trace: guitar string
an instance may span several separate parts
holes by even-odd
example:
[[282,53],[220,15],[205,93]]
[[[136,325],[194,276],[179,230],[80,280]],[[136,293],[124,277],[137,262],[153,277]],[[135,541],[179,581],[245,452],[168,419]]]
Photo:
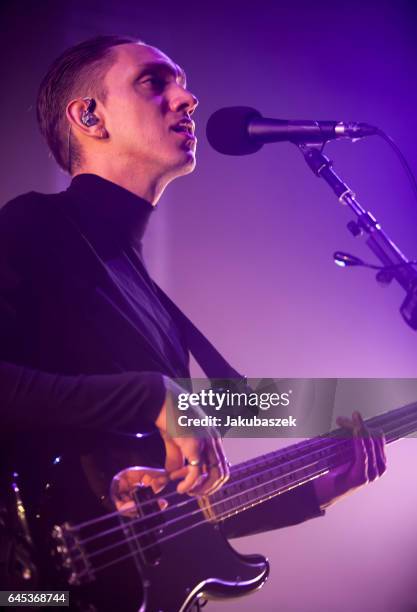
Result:
[[[236,482],[233,478],[238,474],[267,462],[278,459],[287,459],[293,461],[300,457],[300,454],[296,457],[289,457],[293,454],[297,454],[302,447],[305,450],[314,445],[326,447],[333,445],[340,441],[340,438],[336,439],[323,439],[318,437],[311,440],[303,441],[285,448],[274,451],[261,456],[232,466],[231,475],[232,478],[221,488],[224,492],[231,488]],[[95,518],[75,525],[70,525],[67,529],[71,531],[79,531],[102,521],[116,517],[121,514],[119,510]],[[167,500],[173,497],[180,495],[176,490],[165,495],[162,492],[163,499]],[[155,500],[146,500],[140,504],[142,508],[155,504]],[[275,467],[279,467],[279,463],[275,466],[269,466],[270,468]],[[308,456],[303,454],[302,457]],[[217,494],[215,493],[209,495]]]
[[[84,575],[88,573],[88,571],[99,572],[138,554],[145,551],[173,538],[183,534],[190,530],[207,523],[206,518],[200,521],[186,527],[160,539],[156,544],[152,544],[129,553],[97,567],[92,567],[91,570],[85,570],[79,574],[80,579]],[[234,514],[239,514],[239,509],[231,514],[230,511],[224,513],[217,518],[218,520],[222,520]],[[253,506],[279,494],[279,492],[266,498],[260,498],[257,502],[250,504]],[[124,541],[127,543],[138,538],[136,536]],[[312,479],[314,475],[309,478]]]
[[[271,461],[285,459],[289,461],[293,461],[300,458],[300,451],[310,450],[315,446],[320,447],[324,450],[337,444],[340,440],[340,435],[343,429],[337,429],[330,432],[314,438],[310,440],[304,440],[293,445],[268,453],[233,466],[231,474],[232,478],[222,487],[222,491],[224,492],[233,487],[236,481],[234,479],[237,474],[251,469]],[[118,516],[121,512],[117,510],[116,511],[85,521],[76,525],[71,525],[66,528],[71,531],[79,531],[84,528]],[[163,499],[167,500],[173,497],[180,495],[177,491],[163,495]],[[155,500],[146,500],[140,504],[142,509],[155,503]],[[366,422],[366,424],[372,425],[372,421],[379,417],[373,417]],[[301,459],[309,455],[302,454]],[[268,467],[278,467],[278,465]]]
[[[135,535],[126,539],[122,542],[112,546],[113,548],[122,544],[126,544],[144,535],[149,535],[149,534],[167,527],[180,520],[183,520],[201,512],[200,507],[196,511],[162,524],[157,527]],[[207,523],[206,519],[203,520],[176,531],[173,533],[158,540],[158,543],[162,543],[167,540],[171,539],[197,526]],[[122,560],[147,549],[155,547],[156,543],[143,547],[136,551],[105,564],[105,566],[100,566],[96,568],[91,568],[95,571],[99,571],[118,561]],[[239,513],[243,508],[244,510],[246,505],[245,503],[238,507],[232,511],[227,510],[215,518],[218,520],[222,520],[227,517]],[[251,502],[249,507],[250,507],[267,500],[280,494],[284,491],[279,491],[268,495],[267,496],[263,495]],[[288,474],[273,478],[267,483],[258,484],[247,491],[252,491],[272,482],[286,477]],[[350,447],[349,452],[345,453],[338,452],[330,456],[334,457],[340,454],[343,458],[344,454],[348,460],[352,455],[352,448]],[[309,475],[308,480],[318,477],[324,471],[322,467],[315,475],[313,470],[313,473]],[[298,482],[298,484],[293,484],[288,490],[306,481],[305,476],[303,476]],[[132,526],[136,521],[131,521],[130,525],[126,525],[121,529]],[[223,503],[223,499],[211,506],[213,507]],[[237,497],[242,494],[241,492],[229,497]],[[350,441],[346,441],[341,445],[345,446]],[[103,551],[103,550],[95,552],[95,556]],[[409,423],[405,425],[409,427]],[[314,463],[309,465],[314,466]]]
[[[336,436],[344,430],[339,429],[331,432],[335,437],[330,440],[328,438],[329,434],[325,434],[308,441],[303,441],[286,448],[271,452],[253,460],[249,460],[235,466],[232,471],[232,479],[227,482],[221,490],[223,494],[234,487],[237,484],[268,472],[274,469],[281,468],[287,464],[300,459],[299,451],[316,446],[313,452],[322,452],[327,451],[336,446],[340,443],[341,438]],[[84,527],[89,526],[104,520],[120,516],[120,511],[116,511],[106,515],[84,522],[80,524],[67,527],[68,531],[81,531]],[[257,474],[245,474],[245,479],[235,479],[236,475],[262,463],[268,468]],[[194,497],[166,509],[165,513],[195,501]],[[274,465],[267,465],[270,461],[281,458],[280,455],[287,460],[285,462]],[[141,520],[146,521],[155,516],[158,516],[160,511],[158,511],[135,520]],[[141,509],[156,502],[155,500],[147,500],[141,503]],[[180,495],[175,491],[162,497],[167,500],[172,497]],[[107,535],[107,531],[95,536],[91,536],[92,539]],[[303,459],[311,455],[311,451],[308,455],[304,453],[300,458]],[[369,424],[379,417],[374,417],[366,422]],[[80,543],[85,543],[90,540],[85,539]],[[216,495],[216,492],[211,495]]]
[[[286,448],[271,452],[256,458],[248,460],[237,465],[233,466],[231,476],[233,477],[240,472],[252,468],[269,461],[279,459],[282,457],[288,459],[291,454],[296,454],[301,449],[305,449],[314,445],[328,447],[336,443],[341,439],[336,436],[343,430],[337,429],[325,434],[318,436],[311,440],[299,442]],[[412,412],[415,408],[415,404],[404,406],[385,414],[376,416],[366,420],[365,424],[372,427],[375,421],[381,421],[388,417],[392,419],[394,411],[396,417],[403,411],[406,417],[410,416],[407,412]],[[115,517],[119,515],[120,511],[114,511],[76,525],[67,526],[67,530],[79,531],[84,528]],[[141,503],[141,509],[155,503],[155,500],[146,500]],[[163,499],[167,500],[180,494],[174,491],[163,496]],[[225,491],[236,483],[231,478],[222,489]],[[330,445],[328,438],[332,436]]]
[[[219,500],[209,506],[213,508],[240,496],[282,479],[284,480],[302,470],[314,468],[318,462],[323,461],[324,457],[319,457],[310,463],[289,471],[283,474],[275,475],[267,481],[257,484],[244,491],[239,491],[230,496],[226,499]],[[78,541],[78,545],[87,544],[102,537],[122,531],[127,527],[131,527],[140,523],[149,521],[150,518],[156,517],[161,515],[161,511],[132,520],[124,525],[118,525],[98,535]],[[139,537],[144,535],[148,535],[154,531],[158,531],[163,527],[168,527],[180,521],[202,512],[199,506],[196,510],[170,520],[162,524],[150,529],[148,528],[144,531],[136,533],[134,537]],[[338,451],[326,457],[327,460],[339,456],[344,457],[340,447]],[[105,550],[103,548],[88,554],[96,556]],[[340,446],[350,446],[350,441],[345,441]],[[329,469],[321,467],[318,471],[319,473]],[[241,483],[252,478],[250,477],[238,481]],[[269,469],[259,474],[262,474],[273,471]],[[68,551],[70,552],[77,549],[77,545]],[[120,546],[121,543],[110,545],[113,547]],[[350,447],[350,452],[345,454],[353,455]],[[197,500],[189,500],[195,504]],[[255,503],[257,498],[249,503]],[[172,511],[178,508],[172,507]],[[309,474],[308,478],[312,477]],[[106,551],[109,548],[105,547]],[[304,477],[300,479],[303,481]],[[123,540],[125,542],[130,540]]]
[[[232,467],[232,477],[242,471],[249,469],[266,462],[282,458],[288,459],[293,454],[297,455],[300,449],[304,450],[314,445],[328,447],[335,443],[339,440],[338,435],[342,430],[337,429],[307,441],[302,441],[286,448],[263,455],[257,458],[251,459]],[[380,427],[380,422],[389,418],[392,422],[393,413],[398,422],[398,414],[405,413],[400,418],[409,418],[416,405],[412,404],[400,408],[385,414],[373,417],[365,421],[366,426],[373,426],[377,420]],[[67,530],[79,530],[117,516],[121,513],[117,510],[73,526],[68,525]],[[223,486],[223,492],[234,485],[235,481],[231,479]],[[167,500],[172,497],[179,496],[178,492],[174,491],[163,496]],[[147,500],[141,503],[142,508],[155,503],[154,500]],[[332,436],[331,440],[331,444],[329,444],[329,436]],[[295,461],[295,458],[290,459]]]
[[[101,571],[111,566],[126,560],[131,557],[136,555],[140,552],[155,546],[155,543],[139,550],[131,552],[127,554],[117,558],[105,564],[92,569],[96,572]],[[199,522],[175,532],[159,540],[158,543],[161,543],[168,540],[178,536],[194,528],[207,522],[205,519]],[[220,519],[225,518],[230,515],[230,511],[218,517]],[[85,571],[80,574],[80,578],[89,571]],[[265,500],[264,499],[260,499],[258,503]],[[240,511],[232,513],[236,514]],[[270,499],[273,496],[269,496]],[[135,537],[130,539],[136,539]]]
[[[325,458],[329,459],[342,453],[342,447],[350,445],[351,439],[341,442],[339,439],[338,450],[334,453],[325,457],[321,456],[317,458],[314,462],[283,473],[263,483],[259,483],[245,491],[241,491],[230,496],[226,499],[221,499],[210,506],[213,507],[245,493],[254,490],[279,478],[284,478],[313,465],[319,461]],[[123,531],[123,527],[118,525],[104,532],[92,536],[83,540],[78,541],[79,545],[91,542],[105,536],[110,535],[119,531]],[[130,523],[131,525],[143,522],[148,522],[151,518],[159,516],[161,511],[160,511],[135,519]],[[191,499],[172,506],[164,512],[165,516],[170,510],[172,511],[191,503],[195,503],[196,499]],[[267,474],[277,468],[281,468],[286,464],[267,468],[257,475]],[[174,522],[185,519],[189,515],[184,515],[164,524],[166,526]],[[252,474],[238,481],[234,484],[240,484],[248,480],[254,479]],[[144,532],[136,536],[143,535],[150,532],[149,528]],[[322,448],[320,451],[314,451],[309,455],[313,455],[318,452],[323,452]],[[291,464],[291,460],[286,463]],[[76,548],[75,546],[72,550]]]
[[[115,564],[146,551],[146,550],[157,547],[158,545],[181,535],[199,526],[207,524],[207,520],[205,518],[192,524],[177,530],[172,533],[161,538],[154,543],[137,549],[101,565],[84,570],[78,574],[79,579],[93,570],[94,573],[102,571]],[[135,535],[120,542],[116,545],[127,544],[136,540],[141,535],[146,535],[154,531],[164,529],[165,523],[158,527],[138,535]],[[263,496],[250,503],[249,508],[277,496],[283,492],[275,492],[267,496]],[[236,510],[222,513],[216,518],[216,522],[238,513],[241,510],[237,509]],[[193,515],[202,513],[200,507],[198,510],[183,517],[180,519],[188,518]],[[313,473],[308,480],[311,480],[315,477]],[[302,479],[299,484],[305,483],[305,479]],[[263,485],[259,485],[253,489],[258,488]],[[317,476],[322,472],[319,470]],[[298,486],[294,484],[291,488]],[[241,509],[245,508],[244,504]],[[213,505],[218,505],[219,503]]]
[[[314,457],[313,463],[305,464],[295,469],[291,469],[268,481],[261,483],[257,483],[256,486],[239,492],[238,495],[241,495],[275,480],[279,477],[285,478],[324,459],[322,456],[316,458],[315,455],[319,452],[323,452],[323,450],[318,451],[316,450],[302,457],[305,459],[310,456]],[[289,464],[289,468],[294,459],[293,459],[279,465],[268,467],[257,474],[252,474],[238,480],[231,484],[228,488],[229,489],[236,485],[249,481],[258,476],[263,476],[277,469],[282,469],[285,465]],[[105,536],[110,535],[118,530],[124,529],[119,525],[105,531],[77,541],[78,545],[86,544]],[[165,516],[169,511],[173,511],[192,503],[196,503],[196,498],[191,498],[169,507],[163,511]],[[161,509],[153,513],[134,519],[130,524],[138,524],[141,522],[147,522],[151,519],[160,516]],[[226,502],[235,497],[236,493],[224,499],[220,499],[210,506],[213,507],[218,504]],[[339,448],[345,444],[350,444],[350,440],[344,441],[341,445],[339,439]],[[182,515],[181,519],[187,517],[187,515]],[[115,514],[120,517],[120,511]],[[340,450],[334,454],[335,455],[339,454]],[[151,503],[156,504],[155,500]]]

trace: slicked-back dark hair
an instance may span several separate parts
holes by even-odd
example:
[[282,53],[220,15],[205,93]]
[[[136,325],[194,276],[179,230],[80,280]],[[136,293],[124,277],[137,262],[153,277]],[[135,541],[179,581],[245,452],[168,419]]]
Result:
[[143,42],[130,37],[108,36],[98,36],[82,42],[65,50],[53,63],[42,81],[38,92],[37,103],[37,117],[40,130],[46,141],[54,158],[64,170],[69,172],[81,163],[82,153],[75,138],[70,139],[69,123],[66,117],[66,106],[73,99],[80,97],[90,97],[105,102],[106,92],[104,85],[104,77],[114,61],[113,48],[121,44]]

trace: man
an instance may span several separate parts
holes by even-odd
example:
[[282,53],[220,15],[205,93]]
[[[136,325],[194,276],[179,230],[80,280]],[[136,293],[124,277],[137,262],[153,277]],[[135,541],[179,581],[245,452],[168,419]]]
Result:
[[[0,374],[2,428],[9,440],[8,452],[19,462],[23,439],[32,439],[24,454],[36,463],[39,451],[36,445],[46,432],[55,432],[61,441],[70,432],[118,432],[130,435],[155,425],[165,445],[165,470],[131,473],[120,483],[118,506],[129,488],[140,482],[160,492],[169,480],[178,480],[178,492],[196,496],[208,495],[219,489],[229,477],[229,468],[218,433],[209,427],[203,439],[190,430],[187,438],[170,433],[166,419],[180,390],[173,379],[188,379],[189,323],[150,278],[143,261],[141,242],[149,217],[170,181],[193,171],[195,164],[196,141],[192,116],[198,101],[187,89],[184,71],[161,51],[136,40],[100,36],[69,49],[53,64],[41,85],[38,100],[38,121],[56,162],[73,177],[68,191],[48,196],[30,192],[5,205],[0,213]],[[352,490],[380,476],[385,470],[383,438],[363,437],[365,429],[359,413],[339,423],[353,432],[354,462],[252,509],[242,517],[225,520],[226,535],[237,536],[292,524],[323,513],[323,509]],[[201,356],[212,376],[227,378],[237,374],[206,341]],[[21,461],[20,471],[27,472],[27,462]],[[27,477],[31,488],[33,477],[33,469]],[[192,409],[196,417],[202,413],[198,407]]]

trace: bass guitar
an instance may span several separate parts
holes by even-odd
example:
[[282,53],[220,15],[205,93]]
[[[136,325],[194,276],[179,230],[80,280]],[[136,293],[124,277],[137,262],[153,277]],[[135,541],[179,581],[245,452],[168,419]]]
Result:
[[[320,476],[352,459],[352,445],[341,429],[231,466],[231,478],[220,490],[209,496],[198,498],[177,494],[174,482],[156,496],[149,487],[136,487],[132,494],[133,507],[127,512],[116,510],[111,492],[124,472],[140,464],[142,473],[163,465],[163,447],[159,437],[152,433],[134,440],[134,453],[128,448],[130,443],[124,436],[116,445],[114,437],[100,437],[86,452],[76,440],[66,440],[70,450],[48,459],[48,467],[38,472],[36,488],[31,474],[31,493],[27,503],[27,517],[33,537],[41,580],[39,588],[70,590],[71,609],[103,612],[185,612],[199,607],[208,600],[241,596],[260,588],[269,576],[268,560],[261,555],[240,555],[230,546],[222,532],[223,521]],[[388,444],[417,431],[417,402],[366,420],[367,427],[384,432]],[[144,453],[138,460],[137,445]]]

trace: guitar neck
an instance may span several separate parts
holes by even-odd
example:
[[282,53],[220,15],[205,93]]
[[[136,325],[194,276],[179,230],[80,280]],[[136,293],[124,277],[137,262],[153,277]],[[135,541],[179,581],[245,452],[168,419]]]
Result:
[[[210,497],[210,507],[215,510],[213,519],[220,520],[239,513],[282,493],[323,475],[331,469],[344,464],[353,458],[353,450],[344,430],[338,429],[325,434],[258,457],[233,466],[228,484]],[[384,434],[387,443],[391,443],[417,431],[417,402],[365,420],[366,425],[371,429]]]

